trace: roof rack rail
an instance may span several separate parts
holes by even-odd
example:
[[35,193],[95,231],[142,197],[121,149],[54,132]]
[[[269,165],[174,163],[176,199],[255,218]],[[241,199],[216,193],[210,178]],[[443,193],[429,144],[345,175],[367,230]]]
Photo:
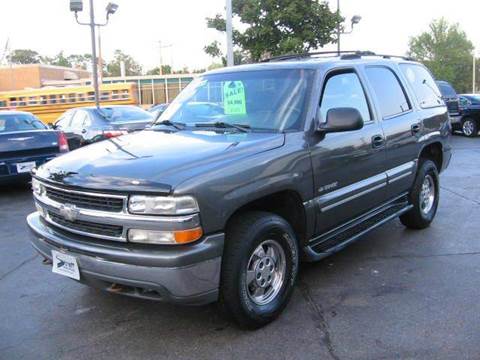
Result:
[[377,54],[371,51],[360,51],[324,51],[314,52],[295,54],[289,54],[277,56],[261,60],[260,62],[287,61],[285,60],[301,59],[313,57],[319,55],[327,55],[340,56],[340,59],[345,60],[357,59],[366,56],[374,56],[381,57],[385,59],[395,58],[399,58],[408,61],[417,61],[413,58],[408,56],[396,55],[381,54]]
[[317,52],[313,52],[294,54],[289,54],[277,56],[261,60],[260,62],[282,61],[294,59],[298,59],[307,58],[318,55],[344,55],[348,54],[360,56],[362,55],[375,55],[373,52],[369,51],[319,51]]

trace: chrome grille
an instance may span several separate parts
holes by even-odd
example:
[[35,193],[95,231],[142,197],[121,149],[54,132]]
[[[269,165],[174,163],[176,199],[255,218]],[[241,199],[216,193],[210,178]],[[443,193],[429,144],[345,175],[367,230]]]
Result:
[[104,236],[112,237],[116,237],[121,238],[123,231],[123,227],[119,225],[100,224],[86,221],[82,221],[78,220],[72,221],[68,220],[57,214],[53,212],[49,211],[48,214],[49,219],[55,224],[68,229],[83,233],[94,234]]
[[52,200],[62,204],[66,203],[74,205],[80,208],[103,211],[114,212],[121,212],[124,205],[124,199],[121,197],[111,197],[103,195],[95,195],[61,189],[47,186],[46,189],[46,196]]

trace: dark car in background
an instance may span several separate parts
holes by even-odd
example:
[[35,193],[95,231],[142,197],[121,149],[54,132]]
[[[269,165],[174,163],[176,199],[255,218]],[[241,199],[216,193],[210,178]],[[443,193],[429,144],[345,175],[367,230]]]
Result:
[[461,130],[464,135],[468,137],[473,137],[477,136],[480,128],[480,94],[462,94],[460,96],[461,122],[454,124],[453,130]]
[[68,140],[68,144],[72,150],[91,143],[118,136],[131,132],[142,130],[153,122],[154,118],[150,113],[136,106],[122,105],[102,107],[98,109],[95,107],[84,107],[72,109],[66,112],[54,123],[53,128],[64,132]]
[[37,118],[32,114],[26,112],[14,111],[0,111],[0,184],[22,181],[28,181],[30,178],[30,173],[32,169],[43,164],[59,155],[69,150],[66,138],[62,132],[49,129]]
[[447,107],[450,119],[452,126],[455,126],[460,123],[461,119],[460,103],[458,94],[457,93],[451,84],[446,81],[436,81],[436,82],[441,93],[442,97]]
[[148,113],[149,111],[152,115],[154,120],[157,120],[163,113],[167,108],[169,104],[167,103],[164,103],[160,104],[154,105],[148,109]]

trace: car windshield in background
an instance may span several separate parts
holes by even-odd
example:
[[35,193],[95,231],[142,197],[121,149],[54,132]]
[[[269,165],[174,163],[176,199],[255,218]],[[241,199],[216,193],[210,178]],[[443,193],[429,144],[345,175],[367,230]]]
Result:
[[188,126],[197,126],[202,124],[231,124],[248,127],[252,129],[276,131],[297,130],[301,128],[303,124],[307,94],[311,86],[311,70],[299,69],[284,69],[280,70],[274,70],[239,72],[212,74],[197,78],[170,104],[158,120],[157,123],[168,121],[184,124]]
[[450,85],[442,83],[440,83],[439,86],[441,93],[444,97],[456,97],[457,95],[454,89]]
[[102,113],[107,120],[113,123],[122,123],[138,121],[143,121],[147,122],[153,120],[152,115],[143,109],[131,106],[133,107],[111,107],[101,108]]
[[12,132],[33,130],[46,129],[46,126],[33,116],[26,114],[5,114],[7,115],[0,114],[0,133]]

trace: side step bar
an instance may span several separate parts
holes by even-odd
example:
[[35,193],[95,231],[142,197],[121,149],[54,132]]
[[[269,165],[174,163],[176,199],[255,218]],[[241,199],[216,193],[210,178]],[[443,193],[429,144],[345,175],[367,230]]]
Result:
[[315,238],[310,241],[308,245],[304,247],[304,260],[309,261],[317,261],[335,253],[341,250],[367,233],[391,220],[396,218],[410,210],[414,206],[407,203],[406,194],[385,205],[378,208],[374,209],[358,218]]

